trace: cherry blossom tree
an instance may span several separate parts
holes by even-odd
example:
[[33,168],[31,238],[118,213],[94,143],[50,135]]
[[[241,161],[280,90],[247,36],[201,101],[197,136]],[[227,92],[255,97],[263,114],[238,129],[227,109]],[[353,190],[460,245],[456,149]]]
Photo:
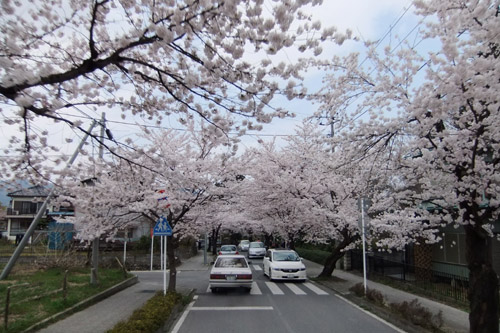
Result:
[[361,159],[351,152],[356,150],[349,145],[337,146],[332,150],[331,142],[318,129],[316,125],[306,124],[296,130],[296,135],[289,138],[286,146],[279,150],[272,144],[266,143],[254,151],[248,153],[253,161],[248,172],[250,177],[249,188],[245,193],[248,197],[244,203],[246,212],[258,222],[263,230],[270,234],[277,233],[293,247],[296,240],[314,243],[332,244],[332,251],[325,264],[320,276],[331,276],[338,260],[344,256],[346,250],[358,245],[361,237],[358,222],[360,215],[358,202],[361,197],[372,197],[373,182],[382,176],[386,176],[378,166],[383,159]]
[[[366,66],[361,65],[362,60],[355,54],[333,60],[334,70],[328,81],[323,99],[325,110],[336,110],[330,115],[344,121],[353,131],[339,139],[359,142],[359,156],[367,156],[385,151],[394,174],[389,187],[379,192],[376,205],[382,230],[395,236],[381,240],[381,245],[399,248],[408,242],[417,241],[435,242],[439,239],[435,233],[438,227],[452,224],[464,228],[466,240],[465,248],[469,271],[470,332],[498,332],[498,278],[492,267],[491,246],[494,233],[493,224],[499,218],[499,164],[500,158],[499,105],[498,92],[500,88],[499,65],[500,2],[496,1],[438,1],[431,0],[412,3],[424,20],[419,39],[414,44],[402,39],[396,48],[378,52],[375,47],[368,48]],[[417,45],[426,42],[435,47],[426,54],[419,53]]]
[[[75,120],[81,110],[117,113],[123,117],[139,115],[159,123],[170,115],[176,115],[179,122],[198,117],[226,131],[230,129],[243,133],[248,129],[260,129],[259,123],[269,123],[273,118],[286,116],[288,112],[270,103],[278,93],[291,98],[305,95],[305,89],[298,84],[307,61],[282,62],[275,56],[285,49],[295,53],[303,52],[305,57],[320,54],[324,43],[329,40],[341,43],[348,35],[339,33],[333,28],[321,29],[321,25],[300,11],[303,6],[321,4],[319,0],[275,2],[230,0],[138,1],[95,0],[89,1],[37,0],[28,2],[7,0],[1,2],[0,21],[0,110],[5,128],[9,128],[15,133],[3,153],[14,158],[0,161],[1,175],[12,177],[25,170],[35,170],[49,179],[51,171],[42,171],[48,154],[58,152],[60,147],[50,140],[56,129],[44,120],[66,125],[77,131],[86,132],[81,120]],[[226,123],[226,113],[242,116],[237,123]],[[109,148],[111,142],[90,132],[100,145]]]
[[[67,200],[73,203],[76,213],[74,221],[79,237],[83,240],[90,240],[104,235],[109,238],[113,237],[117,231],[135,225],[139,219],[149,220],[152,227],[161,216],[166,218],[173,230],[173,236],[168,236],[167,247],[167,254],[169,265],[169,292],[176,289],[176,274],[174,250],[181,238],[191,235],[198,235],[200,230],[195,222],[201,219],[207,220],[210,216],[201,216],[202,210],[195,210],[197,206],[205,206],[210,200],[217,200],[221,196],[220,187],[215,185],[223,179],[232,177],[228,171],[234,153],[221,130],[211,124],[197,129],[191,126],[189,131],[181,132],[170,130],[146,133],[144,137],[149,143],[143,147],[137,148],[119,153],[127,158],[93,164],[86,171],[92,173],[92,186],[82,185],[81,178],[86,170],[77,170],[74,180],[62,188],[70,195],[60,196],[60,200]],[[225,142],[229,147],[217,149],[221,141]]]

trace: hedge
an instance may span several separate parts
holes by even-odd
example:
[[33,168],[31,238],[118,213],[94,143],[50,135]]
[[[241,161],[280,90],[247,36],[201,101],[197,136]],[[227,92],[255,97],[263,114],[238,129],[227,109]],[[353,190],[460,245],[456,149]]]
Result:
[[131,333],[136,333],[155,332],[162,328],[165,323],[170,316],[175,306],[182,302],[182,296],[177,293],[170,292],[163,296],[163,291],[158,291],[151,299],[147,301],[143,307],[135,311],[127,321],[116,324],[114,328],[106,332],[109,333],[120,333],[124,332]]

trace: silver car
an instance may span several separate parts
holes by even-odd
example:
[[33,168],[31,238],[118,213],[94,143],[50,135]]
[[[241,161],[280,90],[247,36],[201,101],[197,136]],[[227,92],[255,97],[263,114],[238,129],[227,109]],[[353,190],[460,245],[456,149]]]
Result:
[[249,244],[248,253],[248,258],[262,258],[264,257],[266,253],[266,249],[263,242],[256,241],[258,242],[252,242]]
[[242,251],[248,251],[249,246],[250,242],[249,240],[241,240],[239,244],[238,245],[239,250]]
[[253,281],[252,276],[252,272],[245,257],[241,255],[219,255],[217,258],[211,270],[209,283],[211,291],[215,293],[219,288],[244,288],[249,291],[251,290]]
[[235,245],[222,245],[218,253],[218,255],[226,255],[233,254],[231,255],[238,254],[239,254]]

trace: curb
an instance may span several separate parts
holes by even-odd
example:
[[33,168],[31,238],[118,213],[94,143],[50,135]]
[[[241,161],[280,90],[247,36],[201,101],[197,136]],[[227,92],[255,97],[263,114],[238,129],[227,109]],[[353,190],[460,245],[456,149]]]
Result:
[[343,299],[349,303],[350,302],[366,311],[371,313],[382,320],[388,322],[404,332],[411,333],[434,332],[446,332],[441,328],[434,330],[428,329],[414,324],[390,311],[387,307],[378,305],[365,299],[355,296],[352,292],[344,293],[325,281],[320,281],[316,280],[315,282],[335,292],[339,298]]
[[[170,332],[180,317],[186,307],[186,305],[185,305],[181,302],[180,304],[176,304],[173,309],[169,317],[160,329],[155,332],[157,333],[163,333]],[[195,289],[191,289],[187,295],[191,302],[196,291]]]
[[48,324],[56,321],[72,313],[76,312],[92,305],[108,297],[133,285],[138,283],[138,276],[134,276],[126,280],[99,293],[84,300],[61,312],[51,316],[37,323],[26,329],[23,333],[32,332],[36,330],[40,329],[44,327]]

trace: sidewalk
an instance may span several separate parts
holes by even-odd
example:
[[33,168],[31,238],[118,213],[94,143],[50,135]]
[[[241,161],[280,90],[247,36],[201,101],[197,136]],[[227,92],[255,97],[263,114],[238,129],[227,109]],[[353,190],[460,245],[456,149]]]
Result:
[[[143,306],[158,291],[163,289],[163,281],[157,277],[164,271],[143,271],[138,283],[115,294],[104,300],[71,315],[66,318],[38,331],[40,333],[66,333],[70,332],[89,333],[101,333],[113,328],[117,323],[128,319],[135,310]],[[196,256],[182,261],[181,265],[177,267],[177,271],[202,270],[208,270],[208,266],[204,265],[204,259],[203,252],[199,252]],[[182,286],[177,289],[182,292]]]
[[[444,323],[442,329],[447,332],[453,333],[469,332],[469,326],[468,313],[441,303],[434,301],[390,287],[386,285],[367,280],[367,287],[373,289],[380,291],[384,296],[387,303],[400,303],[404,301],[410,301],[417,299],[422,306],[428,308],[434,315],[441,310]],[[322,284],[342,295],[346,295],[350,293],[349,289],[357,283],[363,283],[363,277],[341,270],[335,269],[333,273],[334,277],[339,278],[334,280],[322,282]],[[309,278],[316,277],[321,273],[323,266],[321,265],[304,259],[303,261],[306,266]]]

